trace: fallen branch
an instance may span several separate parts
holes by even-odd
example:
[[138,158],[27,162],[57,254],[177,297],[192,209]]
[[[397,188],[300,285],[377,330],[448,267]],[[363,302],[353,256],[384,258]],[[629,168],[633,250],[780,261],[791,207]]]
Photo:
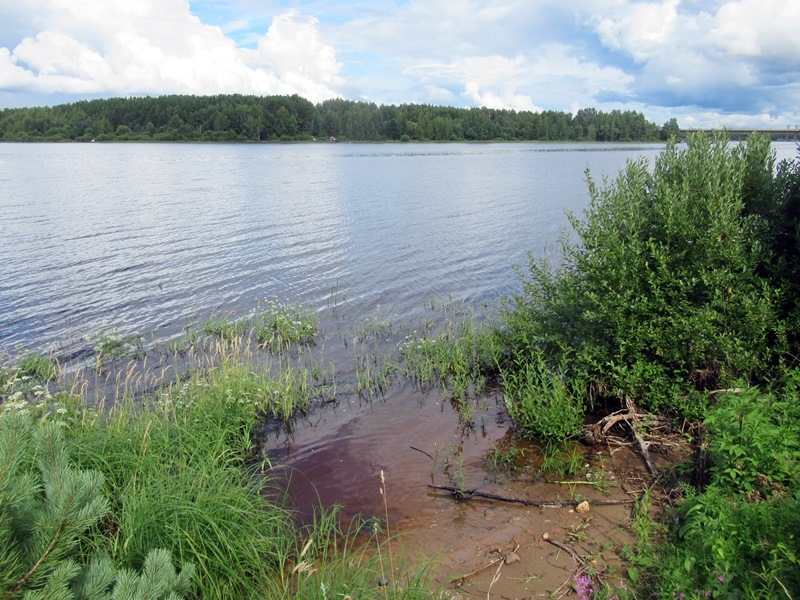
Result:
[[658,471],[650,457],[648,447],[644,440],[639,433],[639,419],[634,401],[631,399],[627,399],[626,402],[629,412],[633,417],[630,425],[632,432],[640,447],[643,458],[647,466],[649,471],[654,477],[658,477]]
[[515,548],[510,553],[502,555],[488,564],[462,576],[451,579],[450,583],[462,582],[471,577],[497,564],[497,563],[505,561],[509,554],[515,554],[520,547],[518,543]]
[[654,476],[658,476],[659,473],[657,468],[655,466],[650,457],[646,442],[644,440],[635,429],[636,428],[632,428],[633,435],[639,444],[643,458],[644,459],[650,473]]
[[583,565],[584,561],[572,548],[567,545],[552,539],[546,536],[545,541],[555,546],[568,553],[575,561],[578,566]]
[[427,456],[432,460],[435,460],[433,456],[429,453],[425,451],[414,446],[410,446],[410,449],[414,450],[423,454]]
[[730,388],[713,390],[706,392],[710,395],[714,395],[722,393],[740,394],[740,393],[744,392],[744,388],[740,388]]
[[635,404],[630,398],[627,402],[627,410],[622,411],[608,415],[594,424],[586,427],[584,438],[587,442],[593,445],[607,439],[608,432],[617,424],[621,422],[627,423],[640,449],[642,456],[651,475],[658,476],[658,471],[650,457],[647,444],[639,432],[641,419],[653,423],[663,424],[664,419],[650,414],[637,412]]
[[[438,490],[450,491],[454,496],[462,499],[479,498],[536,507],[551,507],[576,506],[582,502],[575,500],[563,500],[553,501],[535,500],[503,496],[479,491],[478,489],[467,490],[457,487],[433,485],[429,484],[427,487]],[[591,501],[590,504],[595,506],[614,505],[623,505],[636,503],[636,499],[621,499],[619,500],[599,500]]]

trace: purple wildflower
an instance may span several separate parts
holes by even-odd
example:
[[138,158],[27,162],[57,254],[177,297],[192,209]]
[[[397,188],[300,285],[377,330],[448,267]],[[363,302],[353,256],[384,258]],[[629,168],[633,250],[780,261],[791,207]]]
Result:
[[591,583],[591,579],[585,575],[581,575],[580,577],[574,576],[574,587],[577,595],[580,600],[590,600],[593,596],[593,589]]

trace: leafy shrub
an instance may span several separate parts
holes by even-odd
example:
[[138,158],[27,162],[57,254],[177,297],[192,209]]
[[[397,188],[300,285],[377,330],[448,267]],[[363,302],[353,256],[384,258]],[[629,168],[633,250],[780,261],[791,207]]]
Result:
[[798,459],[800,455],[800,410],[795,397],[789,400],[763,395],[756,389],[749,389],[739,394],[724,394],[709,411],[704,423],[710,437],[709,450],[711,465],[712,484],[731,493],[743,492],[758,500],[768,497],[783,495],[785,488],[797,489],[800,482]]
[[785,202],[772,174],[773,161],[768,139],[753,137],[745,144],[731,146],[725,137],[695,135],[684,150],[672,141],[658,158],[651,172],[646,161],[631,161],[615,181],[599,185],[589,177],[590,202],[582,219],[569,215],[578,241],[562,237],[562,261],[553,267],[530,258],[521,293],[511,299],[505,309],[499,335],[504,344],[508,363],[539,349],[552,358],[570,353],[569,377],[587,382],[586,394],[624,398],[635,397],[647,408],[683,413],[683,397],[693,389],[709,389],[741,378],[751,381],[769,372],[787,346],[785,327],[779,311],[784,283],[765,276],[774,252],[763,239],[774,208]]
[[686,501],[681,510],[681,524],[676,533],[675,542],[666,548],[659,566],[662,597],[764,598],[795,597],[800,593],[800,540],[797,534],[800,529],[800,497],[775,499],[759,503],[747,503],[740,497],[732,496],[716,487],[712,487],[703,494]]

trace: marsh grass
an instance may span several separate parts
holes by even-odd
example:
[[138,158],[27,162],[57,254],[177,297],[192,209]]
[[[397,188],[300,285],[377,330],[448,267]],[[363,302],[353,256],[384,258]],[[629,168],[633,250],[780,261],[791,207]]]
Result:
[[245,338],[252,338],[264,349],[275,352],[285,351],[294,346],[308,346],[314,343],[319,332],[319,321],[314,311],[307,307],[291,304],[282,304],[274,300],[270,300],[251,316],[237,318],[232,312],[219,317],[214,316],[188,329],[194,343],[202,341],[201,337],[210,337],[228,341]]
[[262,347],[275,351],[287,349],[293,344],[302,345],[312,345],[318,335],[319,323],[316,315],[311,309],[296,305],[282,304],[272,301],[250,322],[256,338]]
[[[104,554],[121,568],[140,570],[149,552],[158,547],[170,552],[176,566],[195,565],[194,598],[324,598],[353,597],[432,598],[429,564],[406,560],[388,529],[388,505],[383,528],[372,530],[371,544],[364,544],[364,530],[355,526],[342,530],[335,510],[321,514],[309,531],[298,532],[291,515],[262,490],[270,485],[254,437],[257,426],[270,419],[288,420],[319,402],[336,399],[338,373],[335,366],[323,367],[321,347],[307,353],[319,333],[316,315],[304,309],[274,303],[250,319],[214,318],[188,330],[186,339],[140,354],[141,338],[127,339],[115,333],[98,335],[96,361],[77,365],[56,365],[55,373],[38,361],[29,367],[51,378],[43,382],[4,361],[0,376],[2,409],[61,423],[76,467],[104,474],[103,495],[111,500],[109,514],[78,542],[82,555]],[[380,318],[361,326],[354,340],[353,392],[368,398],[384,393],[400,376],[412,371],[400,369],[397,340],[403,334],[390,319]],[[468,397],[475,384],[471,378],[479,371],[473,320],[465,325],[442,323],[440,335],[431,338],[438,352],[418,359],[431,365],[436,377],[427,379],[452,389],[459,413],[473,411],[477,401]],[[428,323],[419,329],[431,337],[435,327]],[[381,481],[380,492],[386,501],[386,480]]]
[[203,334],[210,336],[215,336],[224,339],[232,339],[242,337],[246,334],[249,327],[249,323],[247,319],[234,319],[232,313],[226,316],[218,317],[213,316],[207,320],[199,324],[195,329]]
[[371,349],[367,348],[365,344],[355,344],[355,391],[360,397],[370,399],[377,396],[383,396],[393,382],[398,369],[394,356],[390,353],[381,351],[377,346]]
[[126,357],[137,359],[144,357],[145,353],[144,346],[144,338],[141,334],[124,335],[117,329],[112,329],[107,331],[101,331],[96,334],[94,350],[98,370],[106,363]]
[[442,325],[438,328],[425,327],[419,335],[416,330],[412,331],[399,346],[398,350],[404,374],[422,389],[428,389],[436,384],[456,398],[465,398],[475,385],[479,390],[484,386],[486,375],[493,372],[497,361],[496,354],[500,349],[495,344],[490,320],[480,321],[474,311],[458,306],[441,305],[442,309]]

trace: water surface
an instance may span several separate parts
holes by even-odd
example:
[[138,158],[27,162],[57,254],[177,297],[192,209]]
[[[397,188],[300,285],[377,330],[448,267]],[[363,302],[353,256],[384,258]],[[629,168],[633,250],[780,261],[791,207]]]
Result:
[[[330,144],[262,145],[127,144],[0,144],[0,348],[71,353],[90,350],[100,330],[164,339],[179,334],[186,324],[216,312],[248,313],[269,297],[322,309],[334,298],[355,320],[373,313],[379,306],[406,317],[421,310],[425,301],[436,296],[476,304],[490,302],[519,285],[512,265],[525,263],[528,250],[537,255],[555,255],[557,237],[566,224],[565,211],[580,211],[587,199],[584,172],[615,175],[629,158],[652,158],[664,147],[659,144],[529,144]],[[793,156],[793,143],[781,151]]]

